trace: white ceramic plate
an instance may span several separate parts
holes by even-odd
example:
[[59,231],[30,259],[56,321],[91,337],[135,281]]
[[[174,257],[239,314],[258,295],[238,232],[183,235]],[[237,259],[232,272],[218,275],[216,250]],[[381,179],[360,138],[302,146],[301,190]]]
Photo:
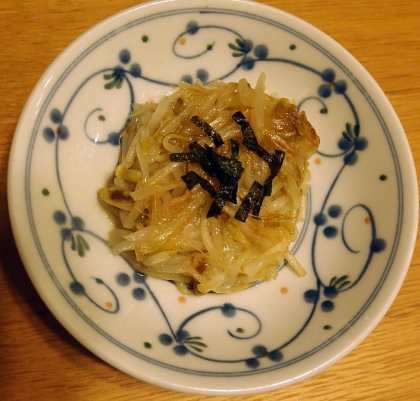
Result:
[[[34,90],[21,116],[11,152],[8,189],[11,220],[21,257],[39,294],[64,327],[92,352],[115,367],[142,380],[179,391],[217,395],[253,393],[272,390],[301,380],[336,362],[364,339],[379,322],[398,292],[409,265],[416,234],[418,206],[416,177],[410,151],[401,125],[382,91],[355,59],[330,38],[306,23],[281,11],[251,2],[218,0],[177,0],[142,5],[121,13],[96,26],[67,48],[46,71]],[[136,275],[122,258],[111,256],[105,242],[111,226],[97,201],[96,192],[112,174],[117,158],[119,133],[127,119],[131,102],[162,98],[182,79],[210,81],[216,78],[232,81],[245,77],[253,86],[262,70],[267,74],[267,91],[291,99],[304,109],[321,137],[321,147],[312,161],[313,180],[308,215],[294,251],[309,273],[302,280],[285,268],[281,270],[278,279],[232,295],[181,296],[172,284]]]

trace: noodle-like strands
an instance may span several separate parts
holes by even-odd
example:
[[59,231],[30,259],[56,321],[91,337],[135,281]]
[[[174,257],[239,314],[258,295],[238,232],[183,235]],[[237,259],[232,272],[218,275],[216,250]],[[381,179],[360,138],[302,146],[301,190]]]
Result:
[[[150,276],[174,281],[181,292],[203,294],[210,292],[227,293],[238,291],[258,281],[272,279],[277,276],[276,266],[285,262],[301,276],[305,275],[304,269],[289,250],[290,244],[298,238],[297,221],[305,218],[306,198],[310,180],[308,160],[318,148],[319,138],[303,112],[298,113],[296,107],[287,100],[270,97],[264,91],[266,77],[262,73],[254,90],[243,78],[237,83],[213,82],[207,85],[181,82],[177,91],[161,100],[157,105],[148,103],[133,105],[133,115],[121,138],[121,153],[114,181],[107,187],[99,190],[99,199],[115,213],[117,228],[110,233],[109,245],[114,254],[125,253],[135,269]],[[187,152],[191,142],[214,147],[210,138],[189,120],[195,115],[211,125],[225,142],[216,152],[230,158],[230,140],[234,138],[240,145],[239,160],[245,170],[238,181],[237,204],[227,202],[217,217],[206,218],[212,200],[209,194],[199,184],[189,190],[181,177],[188,171],[193,171],[208,181],[218,191],[220,184],[217,179],[205,173],[199,163],[170,162],[170,154]],[[286,152],[282,168],[273,180],[271,196],[265,196],[258,216],[249,215],[244,223],[233,217],[255,180],[262,184],[270,174],[269,164],[243,145],[241,127],[232,120],[232,115],[240,110],[253,127],[258,143],[271,154],[277,149]]]

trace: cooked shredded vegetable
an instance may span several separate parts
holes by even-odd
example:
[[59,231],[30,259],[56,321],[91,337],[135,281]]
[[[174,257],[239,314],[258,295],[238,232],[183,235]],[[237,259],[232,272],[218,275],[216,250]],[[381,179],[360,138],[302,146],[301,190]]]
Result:
[[319,138],[303,112],[299,112],[287,99],[268,96],[264,91],[266,77],[262,73],[254,90],[243,78],[237,83],[213,82],[207,85],[181,82],[174,93],[165,97],[157,104],[136,104],[129,124],[122,135],[119,163],[111,184],[99,190],[99,197],[116,218],[116,228],[110,233],[109,244],[114,254],[125,253],[136,270],[147,275],[171,281],[185,294],[228,293],[239,291],[261,280],[270,280],[277,276],[277,267],[285,262],[300,276],[306,275],[304,269],[288,249],[298,236],[297,222],[305,218],[306,196],[310,181],[308,160],[315,152],[319,144]]

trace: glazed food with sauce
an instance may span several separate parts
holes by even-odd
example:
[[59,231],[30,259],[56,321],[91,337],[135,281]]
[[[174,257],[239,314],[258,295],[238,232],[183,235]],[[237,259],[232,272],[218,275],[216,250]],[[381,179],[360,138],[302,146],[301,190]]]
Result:
[[302,277],[306,272],[288,248],[298,237],[297,223],[305,218],[306,196],[310,184],[309,159],[315,152],[319,144],[319,138],[303,112],[286,99],[271,97],[265,93],[265,77],[262,73],[254,89],[243,79],[236,83],[213,82],[207,85],[181,82],[177,90],[157,103],[134,104],[130,122],[121,136],[121,151],[113,182],[98,191],[100,199],[115,216],[116,228],[110,233],[109,244],[114,254],[124,253],[136,270],[150,276],[172,281],[184,294],[229,293],[239,291],[259,281],[274,279],[277,275],[277,267],[286,261]]

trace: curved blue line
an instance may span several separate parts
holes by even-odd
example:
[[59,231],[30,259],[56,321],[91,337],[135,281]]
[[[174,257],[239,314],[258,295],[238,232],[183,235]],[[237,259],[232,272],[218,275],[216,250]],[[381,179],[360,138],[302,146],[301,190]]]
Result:
[[[311,260],[314,273],[318,281],[321,282],[324,287],[325,285],[320,278],[318,273],[317,271],[317,267],[315,259],[315,251],[318,232],[320,225],[316,225],[312,242],[311,251]],[[319,214],[323,214],[327,203],[332,192],[334,188],[337,183],[339,178],[347,165],[343,164],[332,183],[327,193],[323,202]]]
[[[248,314],[255,318],[258,324],[258,330],[253,335],[246,337],[240,337],[234,336],[228,329],[228,334],[234,338],[240,340],[245,340],[253,338],[257,336],[261,332],[262,326],[261,322],[257,315],[250,311],[243,308],[235,308],[236,311],[240,311]],[[196,353],[188,349],[189,353],[201,359],[213,362],[222,363],[235,363],[244,362],[250,358],[233,359],[227,360],[229,359],[218,359],[206,357],[201,354]],[[189,322],[198,316],[209,312],[215,310],[220,310],[224,307],[220,306],[213,307],[207,308],[194,314],[190,316],[182,322],[180,326],[178,331],[182,330]],[[175,337],[178,343],[180,341]]]
[[[371,231],[372,241],[376,239],[376,227],[373,214],[369,208],[361,204],[357,204],[350,209],[346,214],[343,220],[342,227],[344,227],[344,222],[348,214],[355,208],[360,207],[364,209],[367,213],[369,217],[371,225]],[[351,285],[342,290],[338,290],[341,292],[347,291],[357,285],[362,278],[366,272],[368,268],[373,257],[374,253],[369,246],[369,251],[368,256],[359,276],[353,281]],[[342,235],[343,241],[346,247],[352,252],[355,252],[349,248],[347,243],[344,237],[344,229],[342,229]]]
[[[191,56],[182,56],[177,53],[175,49],[177,43],[181,37],[188,34],[188,35],[195,35],[198,31],[196,33],[192,34],[191,34],[188,30],[183,32],[177,36],[173,43],[172,50],[173,53],[179,58],[188,60],[189,59],[194,59],[199,57],[205,54],[210,51],[212,51],[207,49],[195,55]],[[237,32],[229,28],[224,27],[215,25],[204,25],[198,27],[198,30],[207,29],[218,29],[230,32],[237,36],[239,38],[244,42],[244,38]],[[214,45],[214,41],[212,45]]]
[[[119,310],[119,302],[114,292],[106,283],[102,281],[102,285],[106,287],[111,294],[114,300],[115,304],[115,310],[110,310],[103,307],[91,298],[84,288],[83,294],[79,294],[84,296],[93,304],[101,310],[111,314],[116,314]],[[66,239],[62,238],[61,245],[61,250],[64,263],[70,275],[74,282],[81,283],[76,277],[73,272],[67,259],[64,246]],[[101,238],[95,235],[95,237],[101,240]],[[78,231],[80,230],[71,230],[71,232]],[[88,231],[83,231],[89,234],[91,233]]]
[[[146,17],[140,18],[107,34],[83,52],[72,62],[54,85],[42,106],[34,125],[28,147],[29,151],[25,169],[25,190],[29,224],[34,235],[34,240],[42,260],[51,278],[69,304],[81,317],[87,324],[91,326],[107,339],[129,353],[159,366],[192,374],[212,376],[246,376],[276,370],[300,361],[328,346],[344,333],[360,318],[379,292],[390,270],[398,248],[403,221],[404,206],[403,201],[403,183],[397,155],[387,126],[374,102],[362,85],[340,61],[311,39],[280,23],[244,12],[225,10],[207,10],[190,8],[159,13]],[[57,89],[77,64],[95,49],[117,34],[142,23],[162,17],[195,12],[202,13],[210,13],[241,16],[271,25],[290,33],[303,40],[326,56],[336,65],[343,70],[365,97],[376,116],[382,128],[392,154],[397,179],[398,195],[398,215],[395,239],[391,248],[390,254],[382,275],[369,298],[363,306],[346,325],[335,334],[314,349],[288,361],[276,364],[270,367],[256,370],[237,371],[230,373],[222,373],[181,368],[155,360],[124,345],[97,326],[87,317],[67,294],[55,276],[43,251],[32,216],[33,215],[30,188],[30,170],[32,158],[32,151],[41,121],[39,116],[43,116]]]
[[314,302],[313,307],[307,319],[302,326],[300,330],[293,336],[281,346],[278,348],[279,350],[283,349],[297,339],[307,327],[313,316],[315,314],[316,308],[318,304],[320,296],[321,282],[318,278],[317,281],[317,296]]
[[297,107],[299,112],[300,110],[301,112],[301,107],[306,101],[311,100],[315,100],[321,104],[325,110],[325,114],[328,114],[328,109],[325,103],[318,97],[314,96],[311,96],[304,99],[300,102],[299,103]]

